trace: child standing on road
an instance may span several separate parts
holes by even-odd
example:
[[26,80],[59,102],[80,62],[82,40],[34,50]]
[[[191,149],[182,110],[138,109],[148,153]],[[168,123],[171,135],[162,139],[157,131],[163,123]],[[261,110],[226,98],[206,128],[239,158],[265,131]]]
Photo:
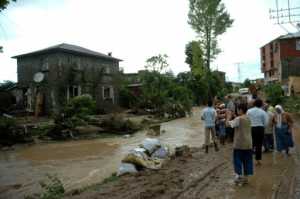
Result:
[[218,136],[220,140],[220,144],[225,145],[226,129],[225,130],[226,113],[225,104],[220,104],[217,108],[217,116],[216,125],[218,126],[217,131]]
[[216,111],[213,107],[213,104],[211,100],[209,100],[208,103],[208,107],[205,108],[202,113],[201,118],[203,121],[204,119],[205,127],[205,152],[208,153],[208,149],[210,144],[210,135],[211,135],[213,143],[214,143],[215,150],[218,151],[218,147],[216,142],[215,123],[217,115]]
[[233,146],[233,160],[234,170],[236,174],[235,181],[236,184],[241,185],[248,183],[247,177],[254,174],[253,173],[252,141],[251,130],[251,125],[250,120],[246,114],[247,110],[247,104],[240,104],[238,107],[238,115],[240,115],[233,120],[229,121],[230,116],[228,113],[226,124],[231,127],[236,129],[235,130]]

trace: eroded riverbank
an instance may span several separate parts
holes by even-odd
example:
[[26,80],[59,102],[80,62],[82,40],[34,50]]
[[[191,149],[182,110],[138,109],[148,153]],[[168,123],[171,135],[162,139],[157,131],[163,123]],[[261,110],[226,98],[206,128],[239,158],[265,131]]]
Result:
[[[100,187],[95,191],[87,191],[78,196],[71,196],[78,198],[142,198],[175,198],[194,198],[269,199],[273,198],[275,192],[280,198],[282,195],[281,190],[287,190],[290,182],[288,176],[292,174],[295,167],[295,151],[292,151],[292,156],[286,159],[280,154],[267,153],[263,155],[263,165],[255,168],[255,175],[250,180],[249,186],[241,187],[236,187],[233,182],[233,170],[231,160],[232,147],[229,143],[218,152],[213,152],[208,155],[204,154],[200,148],[203,142],[203,128],[199,116],[200,109],[195,109],[192,117],[179,119],[162,124],[162,129],[165,133],[158,137],[162,142],[173,146],[186,144],[194,148],[190,156],[183,157],[173,160],[160,171],[147,171],[134,176],[124,177],[115,182],[108,183]],[[44,178],[47,173],[56,174],[62,181],[67,191],[100,182],[117,170],[121,160],[128,151],[140,144],[143,139],[147,137],[145,131],[140,131],[132,137],[124,139],[120,137],[91,140],[86,140],[36,145],[7,152],[1,152],[0,159],[0,169],[1,173],[0,182],[0,198],[21,198],[25,195],[40,191],[38,181]],[[299,136],[296,136],[296,144],[300,143]],[[299,125],[296,125],[295,132],[299,132]]]
[[[39,181],[45,178],[45,174],[56,174],[62,181],[66,189],[69,190],[92,184],[101,181],[116,171],[122,159],[127,152],[141,143],[141,141],[147,137],[145,129],[126,139],[121,137],[99,139],[62,142],[32,145],[32,146],[19,148],[13,151],[0,152],[0,197],[9,198],[23,198],[24,195],[28,195],[40,191]],[[203,133],[202,124],[199,119],[200,109],[195,109],[192,117],[179,119],[164,123],[161,128],[164,133],[158,138],[164,143],[175,146],[185,144],[192,146],[200,146],[203,142]]]

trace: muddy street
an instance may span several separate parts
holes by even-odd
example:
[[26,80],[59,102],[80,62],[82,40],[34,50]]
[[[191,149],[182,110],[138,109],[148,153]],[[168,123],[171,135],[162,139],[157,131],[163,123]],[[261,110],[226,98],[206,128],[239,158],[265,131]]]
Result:
[[[170,161],[164,168],[158,171],[149,171],[143,172],[137,176],[125,176],[115,182],[105,184],[96,191],[85,192],[73,198],[145,198],[197,198],[268,199],[281,194],[280,188],[289,186],[289,180],[287,176],[291,175],[295,166],[295,151],[292,151],[292,156],[286,159],[280,154],[263,154],[263,165],[255,168],[255,174],[250,180],[249,186],[241,187],[236,187],[233,182],[234,175],[231,160],[232,147],[229,143],[218,152],[212,151],[208,156],[199,148],[203,143],[204,134],[201,122],[199,118],[200,109],[196,108],[193,112],[193,116],[175,120],[162,124],[163,134],[158,137],[162,142],[173,146],[186,144],[193,148],[190,155]],[[117,170],[121,160],[128,151],[141,143],[147,136],[145,131],[141,131],[128,138],[111,138],[75,141],[33,145],[28,147],[20,147],[13,151],[1,151],[0,156],[0,198],[22,198],[27,195],[40,191],[39,181],[45,178],[45,174],[56,174],[62,181],[67,191],[100,182]],[[298,125],[295,132],[299,132]]]

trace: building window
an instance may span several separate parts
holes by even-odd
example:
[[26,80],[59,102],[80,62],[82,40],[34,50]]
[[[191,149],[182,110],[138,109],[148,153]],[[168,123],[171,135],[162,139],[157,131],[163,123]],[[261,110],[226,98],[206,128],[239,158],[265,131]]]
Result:
[[111,71],[110,67],[105,67],[105,74],[110,74],[111,72]]
[[278,42],[275,42],[274,45],[274,52],[275,54],[278,50]]
[[271,69],[272,68],[274,67],[274,62],[275,61],[271,60],[270,65]]
[[104,100],[111,100],[113,104],[114,102],[114,90],[112,86],[103,86],[102,89],[102,95]]
[[42,63],[42,66],[41,71],[43,72],[45,72],[49,71],[49,65],[48,58],[45,58]]
[[77,85],[71,85],[73,86],[68,86],[67,94],[67,98],[68,100],[74,97],[82,95],[81,94],[81,87]]
[[296,50],[299,50],[300,52],[300,40],[296,40]]

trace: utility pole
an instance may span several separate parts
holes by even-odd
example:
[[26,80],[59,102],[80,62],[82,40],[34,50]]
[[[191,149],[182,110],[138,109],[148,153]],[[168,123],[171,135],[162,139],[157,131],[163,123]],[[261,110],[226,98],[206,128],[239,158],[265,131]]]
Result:
[[271,9],[269,10],[270,18],[271,20],[275,20],[276,21],[275,24],[278,25],[287,32],[289,33],[288,29],[284,26],[287,24],[289,24],[293,26],[298,31],[300,31],[300,26],[299,28],[300,20],[300,6],[295,7],[291,7],[291,0],[287,0],[287,8],[279,8],[279,4],[278,0],[275,0],[276,8],[277,9]]
[[240,83],[241,81],[241,67],[240,69],[241,64],[244,64],[241,62],[236,62],[238,63],[233,63],[237,66],[238,80]]

